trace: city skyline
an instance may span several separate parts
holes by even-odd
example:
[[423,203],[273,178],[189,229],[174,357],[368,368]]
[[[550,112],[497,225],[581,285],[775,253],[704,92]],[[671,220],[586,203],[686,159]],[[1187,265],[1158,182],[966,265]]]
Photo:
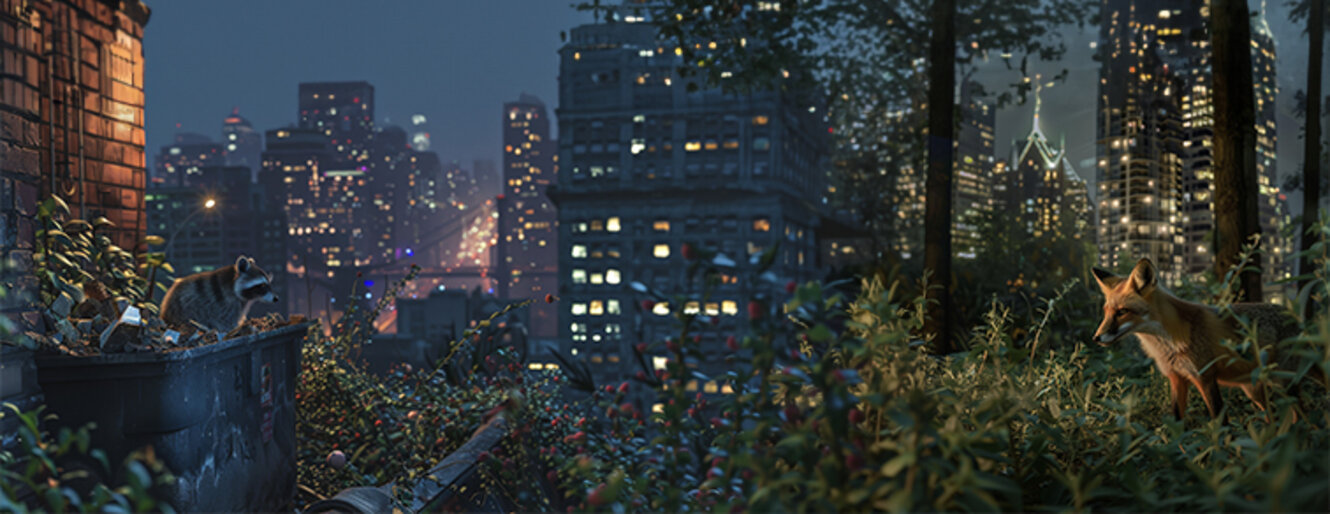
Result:
[[[413,115],[424,114],[431,130],[431,148],[445,161],[501,160],[501,126],[492,114],[495,107],[525,92],[544,99],[557,109],[557,54],[561,34],[592,19],[563,3],[505,1],[471,5],[416,3],[395,9],[363,10],[338,8],[353,4],[334,0],[315,14],[337,24],[358,20],[370,27],[389,27],[371,37],[327,40],[319,35],[324,24],[297,23],[295,19],[312,15],[308,4],[289,2],[240,10],[223,5],[184,2],[153,5],[154,30],[144,33],[148,46],[146,91],[155,100],[147,106],[147,147],[150,152],[171,141],[176,131],[213,135],[234,107],[260,131],[288,126],[299,82],[365,80],[392,94],[381,99],[375,124],[410,127]],[[1030,62],[1029,75],[1054,76],[1064,68],[1071,72],[1067,80],[1045,90],[1044,119],[1051,139],[1066,134],[1069,160],[1077,169],[1092,169],[1095,152],[1092,92],[1097,81],[1098,63],[1091,58],[1099,38],[1096,26],[1062,28],[1068,52],[1059,62]],[[1301,122],[1293,117],[1293,92],[1305,86],[1306,43],[1301,27],[1288,22],[1288,7],[1279,2],[1268,5],[1267,19],[1276,37],[1279,94],[1276,120],[1282,131],[1277,154],[1293,156],[1280,162],[1279,177],[1300,173]],[[997,156],[1010,154],[1009,142],[1028,133],[1032,103],[998,108],[996,128]],[[995,58],[980,65],[974,77],[991,92],[1001,92],[1022,77]],[[175,70],[197,66],[199,61],[228,63],[227,68],[199,74],[181,74]],[[235,60],[234,53],[278,52],[279,59]],[[315,51],[312,41],[329,40],[333,51]],[[1293,213],[1300,212],[1300,195],[1292,195],[1289,203]],[[172,40],[172,45],[151,45],[156,37]],[[226,39],[227,45],[210,44],[209,39]],[[491,21],[503,24],[504,30],[493,30]],[[236,32],[250,34],[249,38],[235,39]],[[525,38],[507,37],[520,32]]]

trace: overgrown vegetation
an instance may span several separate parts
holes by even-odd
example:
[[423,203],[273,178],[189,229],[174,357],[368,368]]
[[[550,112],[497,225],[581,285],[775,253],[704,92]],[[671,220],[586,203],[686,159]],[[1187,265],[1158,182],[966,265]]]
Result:
[[432,369],[415,369],[408,365],[397,366],[385,376],[372,375],[355,357],[374,333],[373,322],[406,281],[413,279],[417,268],[402,281],[395,283],[369,313],[348,312],[326,337],[322,328],[313,326],[303,348],[297,394],[297,450],[301,505],[332,496],[350,486],[379,486],[393,481],[394,500],[402,507],[410,506],[412,489],[438,461],[465,443],[479,426],[495,416],[506,416],[511,431],[503,447],[483,457],[506,468],[505,480],[494,483],[528,510],[550,510],[552,498],[518,484],[535,483],[545,472],[526,465],[537,460],[523,453],[563,434],[561,424],[568,425],[567,404],[559,402],[558,387],[561,377],[554,373],[527,374],[514,348],[502,344],[499,336],[504,329],[499,320],[514,309],[524,308],[529,302],[511,305],[465,331],[461,339],[450,343],[446,356]]
[[[558,373],[525,371],[513,352],[490,341],[495,326],[486,322],[467,332],[436,370],[401,368],[381,379],[364,372],[349,356],[370,335],[368,323],[357,326],[350,315],[326,339],[316,334],[306,349],[299,400],[300,480],[305,501],[332,495],[344,487],[396,482],[396,501],[409,506],[411,485],[494,415],[506,415],[515,431],[480,459],[482,494],[500,496],[520,510],[701,511],[1027,510],[1128,511],[1187,510],[1325,510],[1329,505],[1330,416],[1323,387],[1305,378],[1312,365],[1330,372],[1330,313],[1306,321],[1303,336],[1280,344],[1279,352],[1301,356],[1301,367],[1281,370],[1267,358],[1253,376],[1270,390],[1272,413],[1269,421],[1245,401],[1228,401],[1228,420],[1211,420],[1195,399],[1185,423],[1173,420],[1165,380],[1134,344],[1124,342],[1108,348],[1086,344],[1102,315],[1098,294],[1076,278],[1021,308],[990,296],[983,320],[966,335],[964,352],[940,357],[929,353],[919,337],[925,302],[896,275],[860,278],[857,290],[844,284],[789,284],[787,298],[754,298],[748,307],[754,321],[745,333],[729,333],[701,315],[678,313],[678,335],[633,346],[640,372],[628,383],[594,384],[584,365],[569,360]],[[705,249],[694,249],[689,274],[699,293],[670,302],[705,301],[723,271],[759,281],[773,259],[759,259],[746,271],[716,264]],[[1318,267],[1304,302],[1330,299],[1330,251],[1323,242],[1313,248]],[[1189,289],[1194,298],[1222,305],[1232,300],[1233,274],[1222,281]],[[717,381],[721,395],[689,391],[688,382]],[[1242,355],[1256,359],[1252,338],[1229,343]],[[700,361],[724,359],[724,373],[709,377]],[[557,395],[570,387],[586,393],[583,401],[565,402]],[[631,399],[642,392],[655,407],[641,410]],[[665,357],[664,370],[648,364],[652,357]],[[1329,218],[1317,230],[1330,232]]]
[[26,413],[10,404],[4,404],[0,417],[16,416],[19,420],[17,448],[12,452],[0,451],[0,512],[173,512],[171,506],[154,499],[153,488],[168,484],[174,479],[149,447],[130,455],[123,464],[124,485],[110,487],[105,480],[111,467],[104,453],[98,449],[90,449],[90,432],[95,426],[86,426],[74,431],[63,427],[55,437],[41,428],[42,422],[55,416],[43,415],[44,407]]

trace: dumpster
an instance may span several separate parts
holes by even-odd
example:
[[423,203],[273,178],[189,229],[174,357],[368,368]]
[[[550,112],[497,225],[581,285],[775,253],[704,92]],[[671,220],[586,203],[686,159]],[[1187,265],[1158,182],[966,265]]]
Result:
[[56,425],[75,428],[92,421],[97,427],[92,433],[92,447],[105,451],[115,473],[122,473],[120,463],[133,451],[148,445],[177,479],[160,498],[179,511],[276,511],[290,506],[296,485],[295,398],[301,344],[310,324],[304,323],[199,347],[164,352],[111,354],[94,356],[37,355],[37,379],[45,395],[48,411],[59,416]]
[[[21,347],[4,344],[0,344],[0,404],[8,403],[25,412],[36,409],[42,402],[42,394],[37,383],[37,376],[33,352]],[[13,412],[7,411],[0,419],[0,449],[13,451],[17,448],[19,419]]]

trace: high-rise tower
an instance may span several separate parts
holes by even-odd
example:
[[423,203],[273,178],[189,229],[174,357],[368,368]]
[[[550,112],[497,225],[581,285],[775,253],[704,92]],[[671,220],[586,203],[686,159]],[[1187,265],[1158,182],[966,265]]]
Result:
[[[558,292],[558,217],[556,209],[545,192],[556,179],[557,145],[550,137],[550,120],[544,103],[532,95],[522,94],[518,101],[504,104],[502,117],[504,150],[503,163],[503,186],[497,202],[499,212],[498,235],[495,257],[497,283],[496,294],[503,299],[525,299]],[[532,310],[530,331],[534,337],[551,339],[557,336],[557,316],[553,307],[539,304]]]

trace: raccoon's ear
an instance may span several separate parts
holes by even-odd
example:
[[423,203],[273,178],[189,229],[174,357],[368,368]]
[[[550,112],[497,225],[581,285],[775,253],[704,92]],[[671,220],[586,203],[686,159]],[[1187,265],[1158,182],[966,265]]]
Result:
[[1122,282],[1122,278],[1106,270],[1096,267],[1092,267],[1092,273],[1103,291],[1112,289]]
[[1132,287],[1139,293],[1144,294],[1150,292],[1155,286],[1157,282],[1157,273],[1151,261],[1147,258],[1143,258],[1137,263],[1130,276],[1132,283]]
[[236,269],[241,273],[246,273],[249,271],[252,261],[246,256],[242,255],[237,258],[235,265]]

